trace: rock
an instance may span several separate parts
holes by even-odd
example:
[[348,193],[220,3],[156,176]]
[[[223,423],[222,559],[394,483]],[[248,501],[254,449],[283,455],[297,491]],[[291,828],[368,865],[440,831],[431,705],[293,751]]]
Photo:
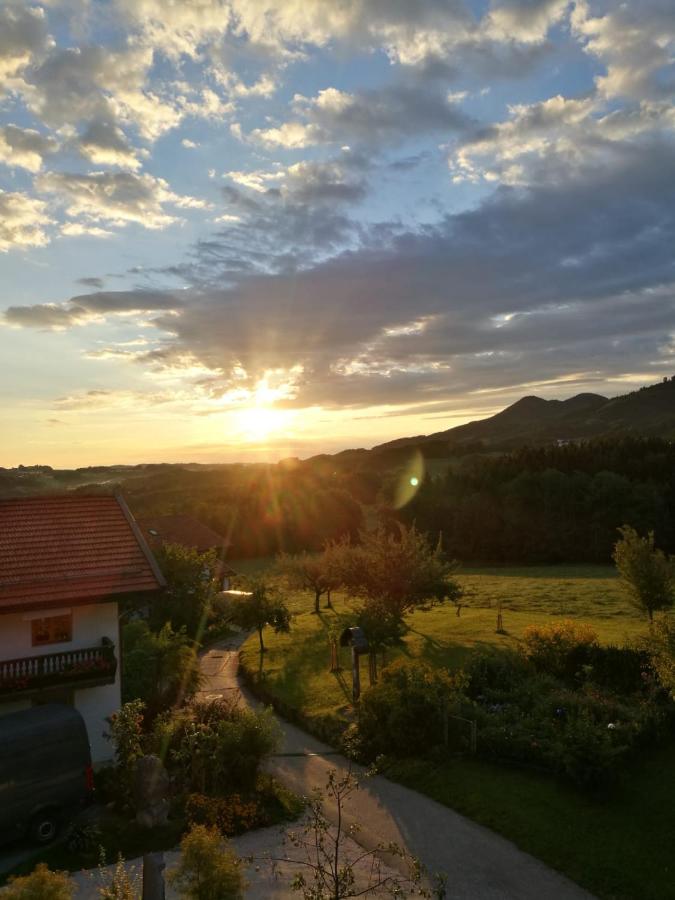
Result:
[[162,762],[157,756],[149,755],[137,759],[134,775],[134,795],[136,811],[136,820],[139,825],[148,828],[164,825],[168,819],[170,783],[168,774]]

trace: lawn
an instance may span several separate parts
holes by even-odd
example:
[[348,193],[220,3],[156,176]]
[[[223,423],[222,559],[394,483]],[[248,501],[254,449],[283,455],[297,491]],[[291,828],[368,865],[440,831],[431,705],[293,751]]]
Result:
[[[468,569],[459,576],[466,595],[459,617],[454,606],[443,606],[416,613],[409,618],[410,630],[402,647],[389,653],[388,662],[400,655],[424,659],[435,665],[458,667],[474,647],[517,647],[526,626],[568,618],[582,619],[593,627],[604,643],[621,643],[644,632],[646,625],[623,597],[618,580],[610,567],[557,567],[507,569]],[[342,673],[329,673],[329,633],[352,622],[353,606],[347,598],[334,594],[334,610],[323,609],[320,617],[312,614],[313,596],[308,593],[292,592],[287,595],[293,618],[291,634],[274,635],[268,628],[265,634],[266,652],[261,673],[257,639],[250,638],[242,648],[242,667],[253,677],[262,677],[266,694],[278,700],[283,708],[293,709],[312,727],[312,721],[348,715],[351,708],[351,687],[349,650],[341,650]],[[501,604],[505,635],[496,634],[497,603]]]
[[[620,785],[604,798],[593,798],[538,772],[468,759],[453,759],[433,765],[426,760],[398,764],[387,774],[507,836],[521,847],[605,898],[675,898],[675,866],[672,862],[672,848],[675,837],[675,808],[669,799],[675,793],[675,747],[662,748],[633,764]],[[427,660],[435,665],[457,667],[475,647],[517,647],[526,626],[566,618],[580,619],[594,627],[603,643],[622,643],[645,632],[647,624],[627,603],[612,569],[604,567],[468,568],[459,576],[466,594],[459,618],[453,606],[417,612],[409,619],[410,629],[403,647],[389,654],[389,660],[399,655]],[[323,737],[339,729],[352,714],[348,650],[341,650],[342,673],[329,673],[329,632],[348,624],[354,612],[351,602],[339,595],[334,598],[335,610],[323,609],[319,617],[311,613],[313,597],[295,592],[287,597],[294,616],[290,635],[265,634],[268,650],[261,665],[255,639],[249,639],[242,649],[242,666],[252,680],[259,680],[262,693]],[[505,635],[496,634],[496,606],[501,601]],[[362,680],[367,683],[366,666],[362,666]]]

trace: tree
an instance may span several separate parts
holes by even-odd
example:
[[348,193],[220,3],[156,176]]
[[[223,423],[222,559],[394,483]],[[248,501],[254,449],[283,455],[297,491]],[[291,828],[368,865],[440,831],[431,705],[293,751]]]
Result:
[[675,621],[667,616],[663,616],[653,624],[646,642],[646,648],[650,655],[651,663],[662,686],[670,693],[671,697],[675,700]]
[[619,529],[622,538],[615,544],[613,558],[623,585],[631,602],[638,610],[647,613],[650,623],[653,622],[653,613],[672,606],[675,599],[675,566],[672,558],[668,558],[663,552],[655,547],[654,532],[650,531],[646,537],[640,537],[632,527],[625,525]]
[[75,891],[75,885],[66,872],[50,870],[45,863],[39,863],[31,874],[25,876],[12,878],[9,885],[2,894],[4,900],[71,900]]
[[191,699],[199,688],[201,680],[196,643],[188,637],[184,628],[175,632],[170,623],[166,623],[158,633],[153,632],[144,620],[135,620],[124,626],[122,644],[123,702],[141,698],[146,704],[150,718],[170,707],[176,706]]
[[417,531],[414,525],[408,528],[398,523],[395,531],[389,531],[382,526],[373,532],[362,532],[360,542],[345,559],[344,578],[345,584],[351,593],[364,598],[368,606],[398,620],[415,608],[426,607],[449,600],[456,601],[461,595],[461,589],[452,576],[457,570],[457,564],[446,559],[439,544],[433,549],[425,536]]
[[259,637],[261,654],[265,652],[263,637],[263,631],[266,626],[272,627],[275,633],[288,633],[290,629],[290,613],[282,597],[264,581],[255,581],[251,586],[251,592],[234,597],[230,609],[232,622],[245,630],[257,630]]
[[168,882],[178,889],[181,897],[187,900],[242,900],[245,884],[240,860],[230,848],[228,843],[218,831],[201,825],[194,825],[181,841],[181,856],[178,866],[168,873]]
[[[315,790],[308,803],[307,811],[300,827],[286,831],[286,842],[294,848],[293,856],[289,853],[278,859],[271,859],[272,863],[298,868],[291,882],[292,889],[302,893],[304,900],[345,900],[356,897],[383,896],[399,897],[416,895],[441,898],[445,896],[444,881],[439,877],[433,894],[423,887],[423,870],[418,860],[407,853],[394,843],[380,844],[367,850],[353,844],[360,827],[347,821],[347,808],[350,797],[359,787],[359,781],[350,770],[341,775],[334,769],[328,772],[325,788]],[[406,876],[385,867],[381,858],[383,853],[397,860],[397,868],[406,871]],[[327,804],[334,809],[335,825],[328,820],[324,811]]]
[[153,630],[158,630],[168,621],[175,630],[185,628],[188,636],[196,641],[200,640],[210,616],[214,597],[218,590],[218,585],[214,575],[217,565],[217,559],[214,550],[201,554],[196,550],[176,544],[169,544],[162,547],[156,554],[158,563],[167,581],[167,587],[161,597],[152,602],[150,620]]
[[314,612],[318,614],[320,610],[320,599],[324,594],[328,594],[328,602],[330,606],[330,592],[338,587],[341,582],[339,570],[336,564],[336,559],[343,542],[328,543],[321,554],[310,554],[306,552],[296,555],[280,554],[277,560],[277,567],[291,589],[306,590],[314,593]]

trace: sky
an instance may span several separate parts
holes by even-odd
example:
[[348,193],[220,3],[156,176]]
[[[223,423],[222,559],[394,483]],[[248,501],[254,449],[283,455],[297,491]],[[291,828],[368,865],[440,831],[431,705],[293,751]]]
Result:
[[668,0],[230,0],[0,0],[0,466],[43,463],[61,467],[122,463],[259,461],[328,452],[446,428],[492,414],[525,394],[562,399],[584,391],[618,395],[675,373],[675,4]]

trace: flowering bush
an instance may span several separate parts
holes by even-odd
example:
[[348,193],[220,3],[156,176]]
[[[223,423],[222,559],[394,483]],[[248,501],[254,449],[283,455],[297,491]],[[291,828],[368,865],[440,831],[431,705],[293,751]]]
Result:
[[227,797],[214,797],[195,793],[188,796],[186,804],[186,814],[189,825],[205,825],[211,828],[217,828],[220,833],[226,836],[231,836],[240,834],[251,829],[263,827],[270,824],[268,816],[258,798],[244,799],[238,792]]
[[542,626],[532,625],[525,629],[523,637],[523,653],[537,670],[567,680],[573,679],[584,665],[590,664],[593,650],[599,645],[598,636],[590,626],[570,620],[565,620]]

